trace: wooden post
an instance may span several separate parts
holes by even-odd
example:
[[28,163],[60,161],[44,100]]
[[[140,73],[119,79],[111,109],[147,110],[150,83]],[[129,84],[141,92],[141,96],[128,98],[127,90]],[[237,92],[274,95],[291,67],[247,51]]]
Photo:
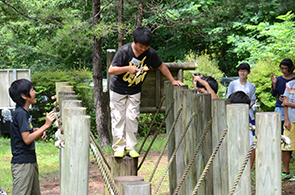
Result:
[[62,115],[62,101],[67,100],[76,100],[79,98],[77,97],[79,96],[75,95],[75,91],[61,91],[58,93],[59,101],[58,103],[59,107],[61,117]]
[[281,173],[281,149],[280,145],[281,141],[280,131],[277,130],[281,128],[281,114],[273,112],[267,112],[263,113],[256,113],[256,132],[257,138],[256,157],[255,161],[256,173],[256,194],[265,194],[280,195],[282,191]]
[[[139,177],[137,176],[138,158],[133,158],[126,156],[125,156],[122,158],[117,158],[113,156],[112,156],[110,160],[111,168],[111,174],[112,178],[115,178],[115,183],[119,184],[116,182],[116,178],[118,178],[117,180],[134,181],[143,181],[143,178]],[[104,191],[104,195],[110,195],[110,193],[106,187],[105,185]],[[122,188],[121,190],[118,191],[122,191]]]
[[[65,148],[62,148],[58,151],[60,151],[59,160],[60,178],[60,193],[61,195],[65,195],[65,191],[66,185],[65,187],[66,178],[65,178],[67,174],[65,172],[65,167],[67,166],[66,161],[67,144],[66,146],[65,144]],[[65,117],[71,115],[86,115],[86,108],[82,107],[64,107],[63,110],[61,117],[64,119],[63,123],[63,127],[65,130]],[[74,102],[72,101],[78,101],[76,100],[63,100],[62,103],[65,106],[71,105],[74,106]],[[67,142],[67,138],[65,133],[64,131],[65,142]],[[78,106],[79,103],[80,102],[76,102]]]
[[[63,113],[62,104],[63,100],[74,99],[72,98],[77,99],[77,98],[76,94],[73,98],[73,96],[71,96],[76,93],[73,91],[64,91],[64,87],[67,86],[69,86],[69,82],[62,82],[60,83],[56,83],[57,103],[59,105],[60,115],[62,118],[62,111]],[[60,194],[64,194],[63,191],[64,189],[63,184],[64,170],[64,148],[60,148],[59,151],[59,166],[60,182],[59,180],[60,188]],[[72,85],[71,88],[69,89],[73,89]],[[64,129],[64,124],[63,127]],[[69,95],[70,93],[71,95]]]
[[70,91],[74,91],[74,90],[73,86],[59,86],[59,90],[57,94],[57,104],[60,104],[60,94],[59,93],[63,91],[63,92]]
[[78,100],[78,96],[76,95],[59,95],[59,102],[60,100],[59,104],[59,108],[62,116],[63,109],[62,104],[63,106],[62,102],[65,100]]
[[[225,137],[217,153],[213,162],[213,194],[216,195],[227,195],[229,191],[228,178],[228,162],[227,155],[228,157],[227,146],[227,141],[226,137]],[[214,149],[219,140],[220,139],[223,132],[227,127],[226,122],[226,104],[230,104],[230,100],[226,99],[215,99],[213,100],[212,101],[212,148]]]
[[57,82],[55,83],[56,87],[56,97],[57,95],[56,100],[58,104],[59,100],[59,96],[58,98],[59,91],[61,91],[60,87],[61,88],[63,86],[68,86],[71,84],[68,82]]
[[[61,104],[61,108],[72,107],[82,107],[82,101],[80,100],[63,100]],[[64,112],[61,112],[61,116],[62,118],[62,113]]]
[[[227,137],[228,159],[228,163],[229,185],[229,189],[231,189],[239,171],[243,162],[245,158],[250,145],[249,136],[249,106],[246,104],[228,104],[227,107],[227,120],[228,130]],[[251,194],[251,188],[250,165],[250,159],[247,165],[235,190],[234,194],[239,195],[247,195]]]
[[133,158],[126,156],[125,156],[122,158],[117,158],[113,156],[111,158],[111,174],[113,178],[115,178],[119,176],[137,176],[138,158]]
[[[184,143],[180,140],[180,136],[184,130],[185,127],[183,127],[182,117],[180,116],[177,123],[175,127],[175,146],[176,146],[181,142],[181,144],[177,152],[176,153],[176,169],[177,185],[180,181],[181,177],[183,174],[185,169],[184,156]],[[182,104],[182,97],[183,93],[181,91],[185,89],[188,89],[188,86],[173,86],[173,96],[175,101],[174,104],[174,111],[177,112],[181,107],[186,106]],[[186,192],[186,188],[183,186],[182,186],[179,191],[179,194],[187,194]],[[174,114],[174,121],[176,117]],[[166,105],[166,107],[169,106],[171,105]]]
[[[109,104],[110,100],[109,95],[109,86],[110,76],[107,72],[107,84],[108,88],[107,92],[103,92],[104,105],[106,113],[106,119],[105,119],[107,122],[107,127],[109,135],[112,136],[111,126],[111,122],[110,109]],[[116,50],[114,49],[107,49],[107,71],[116,53]]]
[[[206,129],[211,118],[211,94],[194,94],[194,110],[197,114],[193,122],[192,126],[195,127],[196,135],[191,141],[194,139],[194,143],[196,143],[194,148],[196,148],[197,144],[201,141],[200,138],[203,133]],[[197,172],[193,179],[194,183],[193,184],[193,189],[196,184],[202,173],[212,153],[212,128],[209,124],[209,129],[205,137],[205,139],[201,147],[196,159],[195,164]],[[213,178],[212,168],[210,168],[207,173],[202,183],[199,188],[198,193],[200,194],[213,195],[213,186],[212,184]]]
[[88,184],[89,178],[88,174],[89,168],[89,155],[90,133],[90,116],[83,115],[79,115],[75,116],[73,115],[69,115],[65,117],[65,162],[64,189],[64,195],[75,195],[88,194]]
[[133,195],[137,194],[144,195],[150,195],[151,193],[151,183],[149,182],[145,182],[143,177],[135,176],[121,176],[115,178],[115,183],[117,184],[119,192],[123,195]]
[[[116,50],[114,49],[107,49],[107,69],[108,69],[116,53]],[[107,80],[108,82],[107,83],[109,84],[109,81],[110,77],[108,73],[107,75]]]
[[[170,194],[172,194],[176,188],[177,184],[176,167],[176,159],[174,158],[169,168],[169,188]],[[164,83],[165,97],[166,95],[165,101],[165,105],[167,105],[169,107],[173,101],[174,100],[173,95],[173,86],[170,81],[165,81]],[[176,113],[177,115],[177,110],[175,110],[174,108],[170,110],[169,114],[166,119],[166,134],[168,135],[170,131],[174,121],[174,117]],[[168,161],[169,161],[175,149],[175,133],[173,133],[170,138],[168,142],[167,151],[168,149]]]
[[[185,90],[182,90],[182,102],[183,106],[182,115],[182,128],[183,128],[182,132],[184,132],[186,127],[189,123],[190,119],[194,112],[197,112],[195,103],[195,99],[194,94],[196,94],[198,90],[194,90],[189,89]],[[188,165],[192,157],[193,157],[194,151],[198,143],[196,143],[197,139],[196,130],[196,126],[194,126],[194,122],[192,121],[186,133],[184,140],[184,151],[182,151],[184,154],[184,164],[185,170]],[[191,193],[194,188],[194,186],[197,182],[197,173],[196,166],[192,166],[189,170],[185,179],[185,182],[181,185],[186,188],[186,194],[191,194]]]

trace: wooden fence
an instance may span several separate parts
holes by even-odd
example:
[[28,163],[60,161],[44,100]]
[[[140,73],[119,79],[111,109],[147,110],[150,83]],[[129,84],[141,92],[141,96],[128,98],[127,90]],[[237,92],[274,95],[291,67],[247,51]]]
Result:
[[[180,182],[186,168],[193,156],[192,156],[211,118],[212,124],[192,165],[189,170],[181,187],[177,194],[192,194],[193,190],[199,179],[223,132],[227,127],[228,131],[206,175],[198,189],[197,194],[204,195],[227,195],[234,184],[235,181],[248,152],[249,146],[249,109],[247,104],[230,104],[229,99],[221,99],[211,100],[210,94],[197,94],[195,90],[190,90],[185,86],[172,86],[170,82],[165,82],[166,105],[170,105],[174,100],[174,107],[167,117],[166,125],[167,133],[170,131],[172,124],[176,118],[177,113],[182,106],[183,110],[177,124],[174,134],[169,141],[168,146],[168,161],[177,146],[181,141],[181,146],[177,152],[176,158],[169,168],[169,173],[170,195],[174,192]],[[257,142],[255,163],[256,179],[256,195],[273,194],[281,194],[281,153],[280,144],[281,140],[280,133],[281,115],[273,112],[260,112],[256,114],[256,130]],[[251,187],[250,163],[248,162],[235,189],[234,194],[243,195],[251,195]],[[180,140],[182,132],[183,133],[190,118],[194,113],[195,115],[187,131],[183,140]]]

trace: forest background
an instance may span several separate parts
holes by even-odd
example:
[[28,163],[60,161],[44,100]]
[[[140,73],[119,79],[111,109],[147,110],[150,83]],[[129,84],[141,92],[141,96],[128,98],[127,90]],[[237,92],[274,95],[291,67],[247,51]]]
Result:
[[[262,111],[273,111],[275,99],[270,95],[270,73],[280,76],[279,63],[283,58],[288,57],[295,61],[295,28],[294,19],[295,3],[291,0],[163,0],[90,0],[0,0],[0,69],[19,68],[30,68],[32,73],[32,81],[38,94],[39,101],[37,108],[33,110],[37,125],[43,121],[42,114],[53,108],[51,97],[54,93],[55,81],[69,81],[75,88],[92,118],[92,131],[96,132],[102,146],[108,146],[111,142],[105,122],[102,78],[106,78],[106,49],[117,49],[124,44],[132,41],[132,31],[138,26],[147,26],[153,31],[153,41],[151,45],[157,52],[163,62],[194,62],[199,66],[194,72],[201,72],[206,75],[213,75],[219,82],[222,76],[237,76],[236,67],[240,62],[248,62],[252,69],[248,79],[256,85],[258,102]],[[185,72],[185,83],[191,86],[191,72]],[[88,82],[93,79],[94,87],[89,87]],[[143,121],[147,121],[149,117],[143,116]],[[224,94],[218,94],[221,98]]]

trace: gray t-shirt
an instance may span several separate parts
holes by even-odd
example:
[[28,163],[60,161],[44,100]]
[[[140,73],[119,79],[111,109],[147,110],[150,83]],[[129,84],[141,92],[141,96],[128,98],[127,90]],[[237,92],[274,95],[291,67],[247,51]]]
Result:
[[[251,102],[254,106],[256,99],[255,93],[256,93],[255,85],[248,81],[247,81],[246,85],[243,85],[241,84],[239,79],[232,81],[229,85],[227,93],[227,98],[233,93],[237,91],[242,91],[249,95]],[[251,120],[254,120],[254,113],[251,107],[249,110],[249,114],[251,118]]]

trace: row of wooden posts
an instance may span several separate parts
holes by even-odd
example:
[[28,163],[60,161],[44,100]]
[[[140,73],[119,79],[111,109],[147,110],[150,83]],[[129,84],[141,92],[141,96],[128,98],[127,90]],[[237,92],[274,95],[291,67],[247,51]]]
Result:
[[[230,104],[229,100],[223,99],[211,100],[210,94],[197,94],[195,90],[190,90],[185,86],[172,86],[170,82],[165,82],[164,87],[166,98],[165,106],[169,106],[174,100],[174,105],[167,118],[166,123],[167,134],[171,129],[171,127],[176,118],[178,110],[182,107],[182,112],[175,127],[175,131],[168,144],[168,161],[173,153],[176,146],[181,143],[180,147],[176,154],[176,158],[172,163],[169,169],[169,186],[170,194],[173,193],[183,176],[184,171],[189,163],[199,142],[203,132],[212,118],[212,123],[198,154],[181,187],[178,194],[191,194],[207,163],[224,129],[228,128],[228,133],[219,150],[198,191],[199,195],[208,194],[220,195],[228,194],[234,182],[247,153],[249,146],[249,121],[248,106],[243,104]],[[82,108],[82,103],[79,99],[78,101],[72,86],[65,82],[56,83],[57,102],[59,102],[60,112],[63,122],[65,142],[65,147],[59,150],[60,166],[60,194],[88,194],[89,145],[90,117],[86,115],[86,108]],[[281,194],[281,178],[280,180],[281,169],[280,130],[280,113],[256,113],[256,126],[257,142],[255,168],[256,174],[256,194]],[[251,194],[251,186],[250,165],[248,164],[234,193],[247,195]],[[183,140],[179,140],[193,113],[195,115],[192,122],[189,126]],[[145,194],[151,194],[151,185],[145,184]],[[137,166],[132,165],[135,170]],[[130,164],[134,164],[132,160]],[[112,170],[116,169],[112,166]]]
[[[212,153],[225,129],[228,128],[227,134],[220,147],[211,167],[208,171],[204,179],[197,192],[200,195],[227,195],[232,187],[235,180],[248,151],[249,147],[249,107],[245,104],[230,104],[229,99],[221,99],[211,100],[210,94],[197,94],[196,90],[187,89],[187,86],[172,86],[170,82],[165,82],[166,105],[170,105],[174,100],[174,107],[167,117],[166,124],[167,131],[170,131],[177,114],[178,110],[182,107],[181,117],[179,117],[174,134],[169,141],[168,146],[168,160],[170,159],[176,146],[181,142],[180,147],[176,154],[176,158],[171,165],[169,169],[169,178],[170,194],[172,194],[177,187],[190,160],[210,119],[212,119],[212,125],[209,130],[192,166],[187,174],[178,194],[192,194],[193,190],[199,179]],[[256,195],[275,194],[281,194],[281,151],[280,147],[281,139],[280,133],[281,115],[273,112],[258,112],[256,115],[256,130],[257,142],[255,163],[256,179]],[[233,194],[242,195],[251,195],[251,186],[250,163],[248,163],[236,188]],[[188,122],[193,113],[196,114],[183,140],[180,140]]]
[[[62,123],[64,142],[65,142],[64,147],[60,147],[59,151],[60,193],[62,195],[87,195],[88,193],[89,172],[90,126],[90,116],[86,116],[86,108],[82,107],[82,101],[79,100],[73,89],[73,86],[70,86],[68,82],[56,82],[57,105],[60,111],[60,116],[62,119]],[[137,170],[138,158],[134,159],[129,157],[121,158],[113,158],[111,160],[111,174],[115,181],[120,194],[130,195],[137,194],[150,194],[151,188],[150,182],[143,181],[142,177],[137,176]],[[114,194],[110,192],[106,187],[104,194]]]

